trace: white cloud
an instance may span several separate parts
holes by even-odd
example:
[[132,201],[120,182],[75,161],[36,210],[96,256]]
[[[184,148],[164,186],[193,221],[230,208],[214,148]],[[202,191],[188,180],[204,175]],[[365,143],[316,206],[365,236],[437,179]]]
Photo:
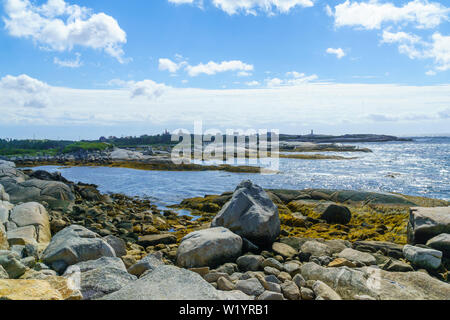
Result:
[[340,59],[346,55],[342,48],[328,48],[325,53],[337,55],[335,56],[339,59]]
[[16,107],[20,106],[34,108],[44,108],[50,104],[49,92],[50,88],[46,83],[30,77],[28,75],[22,74],[23,75],[15,76],[7,75],[0,79],[0,89],[4,92],[4,96]]
[[156,83],[155,81],[147,79],[140,81],[124,81],[120,79],[113,79],[108,82],[108,85],[124,89],[129,92],[130,98],[145,97],[150,100],[154,100],[160,97],[168,91],[168,90],[172,88],[162,83]]
[[44,4],[39,6],[27,0],[5,0],[4,10],[6,15],[3,19],[5,23],[5,28],[11,36],[31,39],[45,49],[56,51],[67,51],[76,46],[80,46],[100,50],[102,50],[122,63],[126,62],[122,45],[126,43],[126,33],[120,27],[117,21],[112,17],[103,13],[92,13],[91,9],[74,5],[69,5],[63,0],[49,0]]
[[241,71],[236,74],[240,77],[247,77],[252,75],[252,73],[245,71]]
[[[314,0],[209,0],[213,5],[230,15],[241,13],[249,15],[256,15],[261,12],[270,15],[277,13],[287,13],[295,7],[310,7],[314,6]],[[203,7],[203,0],[167,0],[171,3],[178,4],[195,4],[200,7]]]
[[[81,125],[136,128],[141,127],[191,128],[194,120],[203,120],[211,128],[281,128],[283,132],[300,132],[313,128],[323,132],[338,132],[411,133],[418,134],[425,131],[432,132],[448,132],[448,122],[450,99],[450,85],[422,86],[413,86],[389,84],[349,84],[313,82],[301,86],[257,87],[241,89],[225,89],[169,88],[158,99],[132,98],[131,88],[142,86],[136,82],[122,82],[123,87],[108,90],[90,89],[75,89],[49,86],[48,95],[51,102],[45,109],[25,108],[9,98],[12,90],[0,86],[0,125],[51,125],[64,126],[69,131],[71,125]],[[18,85],[26,91],[39,92],[39,82],[30,81],[26,86]],[[398,116],[397,121],[376,121],[371,115],[382,115],[388,120]],[[16,89],[16,84],[8,86]],[[418,115],[424,119],[417,119]]]
[[318,76],[314,74],[309,76],[304,73],[300,73],[296,71],[286,72],[286,76],[290,78],[286,79],[274,78],[269,78],[265,80],[267,87],[271,87],[292,86],[297,86],[305,84],[318,79]]
[[362,2],[347,0],[343,3],[335,6],[335,10],[334,14],[336,27],[349,26],[358,27],[366,29],[380,29],[383,24],[388,23],[410,23],[419,28],[433,28],[444,22],[449,20],[450,9],[437,2],[431,2],[427,0],[417,0],[411,1],[402,6],[398,7],[394,4],[389,2],[381,2],[377,0],[373,0],[366,2]]
[[[445,36],[437,32],[432,35],[430,41],[423,40],[419,36],[403,32],[398,32],[394,33],[384,30],[381,43],[389,43],[398,45],[399,52],[406,55],[411,59],[433,59],[435,64],[435,70],[442,71],[450,70],[450,36]],[[428,71],[426,75],[433,75],[432,71]]]
[[253,71],[254,68],[253,65],[247,64],[241,61],[237,60],[233,60],[231,61],[225,61],[218,63],[211,61],[206,64],[201,63],[197,65],[193,66],[189,65],[186,68],[186,70],[190,76],[194,77],[200,75],[200,74],[213,75],[217,73],[225,72],[230,71],[246,71],[244,72]]
[[54,58],[54,63],[62,67],[73,68],[77,68],[82,66],[83,64],[80,60],[80,56],[82,56],[78,53],[76,53],[76,59],[74,60],[61,60],[57,57]]
[[171,73],[176,73],[181,67],[184,63],[185,62],[179,63],[174,62],[171,60],[166,58],[163,58],[159,59],[159,70],[163,70],[162,71],[166,70],[170,72]]
[[252,81],[251,81],[244,83],[248,86],[259,86],[260,84],[258,81],[254,80]]

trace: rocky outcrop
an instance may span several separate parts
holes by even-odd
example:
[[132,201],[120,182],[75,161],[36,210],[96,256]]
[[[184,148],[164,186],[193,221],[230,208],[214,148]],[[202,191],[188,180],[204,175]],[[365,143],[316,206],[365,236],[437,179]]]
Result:
[[105,296],[100,299],[105,300],[217,300],[224,299],[219,290],[218,291],[198,274],[194,272],[172,266],[165,265],[158,268],[116,292]]
[[193,267],[212,266],[216,266],[222,263],[233,261],[241,254],[242,248],[242,238],[224,227],[217,227],[193,232],[185,236],[182,240],[177,251],[177,264],[181,266],[189,268]]
[[410,211],[407,234],[408,236],[408,243],[413,244],[425,244],[430,239],[442,233],[450,233],[450,207],[412,207]]
[[139,152],[116,148],[115,150],[110,153],[110,158],[114,160],[132,160],[143,159],[145,158],[142,153]]
[[376,299],[385,300],[446,300],[450,299],[450,284],[438,280],[423,272],[390,272],[370,267],[365,267],[358,269],[352,269],[347,267],[331,268],[326,268],[318,265],[312,262],[308,262],[301,266],[301,274],[307,280],[319,280],[325,283],[340,295],[344,299],[355,299],[356,296],[366,295]]
[[10,197],[10,201],[14,203],[36,201],[57,201],[55,200],[73,201],[75,197],[70,188],[65,183],[54,181],[47,181],[35,179],[30,179],[22,182],[20,182],[13,180],[0,180]]
[[162,260],[162,255],[158,253],[154,253],[148,255],[129,268],[128,269],[129,273],[138,277],[140,276],[147,271],[152,271],[158,267],[165,264]]
[[213,220],[210,226],[215,227],[222,226],[245,238],[258,245],[267,246],[272,244],[280,234],[280,223],[277,206],[270,199],[265,191],[260,187],[248,180],[240,183],[234,192],[230,201],[226,203]]
[[98,259],[105,256],[108,257],[114,257],[115,253],[113,248],[97,234],[79,225],[71,225],[54,235],[50,243],[43,253],[42,258],[44,262],[58,272],[63,272],[68,266],[79,262]]

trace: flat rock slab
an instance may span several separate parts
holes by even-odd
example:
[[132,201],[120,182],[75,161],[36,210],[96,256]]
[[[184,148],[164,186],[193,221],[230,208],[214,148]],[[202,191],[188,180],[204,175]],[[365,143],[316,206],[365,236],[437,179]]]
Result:
[[206,281],[198,274],[178,267],[165,265],[158,268],[116,292],[102,297],[101,300],[219,300],[224,299],[224,296],[210,284]]
[[177,240],[175,236],[171,234],[157,234],[153,235],[147,235],[139,237],[138,241],[137,243],[143,247],[152,246],[159,244],[172,244],[176,243],[176,239]]
[[408,243],[413,244],[425,244],[430,239],[442,233],[450,233],[450,207],[411,207],[407,231]]

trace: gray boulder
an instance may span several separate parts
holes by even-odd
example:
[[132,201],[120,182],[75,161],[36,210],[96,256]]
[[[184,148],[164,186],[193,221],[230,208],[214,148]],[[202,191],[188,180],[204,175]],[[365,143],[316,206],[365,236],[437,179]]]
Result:
[[448,233],[443,233],[439,235],[432,238],[432,239],[428,240],[427,245],[428,246],[436,250],[438,250],[442,252],[444,257],[450,258],[450,234]]
[[320,257],[321,256],[327,256],[331,255],[332,251],[326,244],[313,240],[311,241],[307,241],[301,246],[300,251],[305,254],[309,254],[312,256]]
[[224,299],[223,295],[197,273],[184,269],[173,266],[165,265],[159,267],[137,280],[127,285],[118,291],[100,298],[103,300],[219,300]]
[[258,255],[246,255],[239,257],[236,261],[236,262],[238,266],[241,271],[257,271],[261,269],[262,269],[262,265],[265,259],[262,256]]
[[80,290],[85,300],[89,300],[98,299],[106,295],[117,291],[137,280],[136,276],[130,274],[123,270],[110,267],[102,267],[86,271],[81,273]]
[[43,262],[48,265],[51,265],[53,269],[61,273],[65,270],[67,266],[75,264],[79,262],[98,259],[105,256],[108,257],[115,257],[115,253],[113,248],[97,234],[79,225],[71,225],[54,235],[50,243],[43,253],[42,258]]
[[236,282],[235,289],[243,292],[248,295],[253,296],[258,296],[262,294],[265,290],[264,288],[258,279],[254,278],[249,278],[251,279],[244,280],[240,280]]
[[115,236],[111,235],[109,235],[103,238],[114,250],[117,257],[121,257],[126,255],[127,253],[126,248],[126,244],[124,240]]
[[162,260],[162,254],[159,252],[155,253],[153,253],[148,255],[139,261],[135,264],[131,266],[128,270],[129,273],[138,277],[142,275],[145,272],[149,270],[152,271],[158,267],[165,264]]
[[261,187],[254,184],[250,180],[239,183],[230,201],[226,203],[213,220],[211,224],[212,227],[222,226],[227,228],[239,235],[249,240],[257,245],[267,246],[272,244],[280,234],[280,221],[277,207],[268,196],[266,192]]
[[450,233],[450,207],[414,207],[410,209],[410,215],[407,229],[408,243],[413,244],[425,244],[430,239],[442,233]]
[[389,272],[371,267],[365,267],[358,269],[353,269],[346,267],[330,268],[322,267],[314,263],[310,262],[301,266],[301,275],[307,280],[319,280],[325,283],[340,295],[344,299],[353,299],[358,295],[365,295],[382,300],[450,300],[450,284],[438,280],[423,272]]
[[182,239],[177,251],[177,264],[181,266],[189,268],[196,267],[209,266],[214,267],[226,262],[234,261],[241,254],[242,246],[242,238],[236,234],[225,228],[221,227],[217,227],[193,232],[187,235]]
[[442,252],[437,250],[408,245],[405,245],[403,251],[405,258],[409,261],[415,266],[419,268],[423,268],[428,270],[432,270],[437,269],[441,265],[442,257]]
[[325,283],[319,280],[318,280],[313,284],[312,289],[315,295],[324,299],[325,300],[342,300],[342,298],[331,288]]
[[50,241],[51,237],[50,225],[49,218],[48,214],[45,208],[40,204],[36,202],[30,202],[18,205],[11,211],[10,216],[10,220],[16,224],[19,228],[24,227],[33,226],[36,230],[36,236],[35,240],[39,243],[46,243]]
[[64,273],[63,276],[68,276],[74,273],[79,272],[83,273],[92,270],[102,268],[107,268],[107,267],[116,269],[121,270],[126,272],[127,270],[124,263],[120,258],[114,257],[102,257],[98,259],[80,262],[76,264],[69,266]]
[[59,200],[72,201],[76,198],[69,187],[65,183],[54,181],[47,181],[35,179],[31,179],[20,182],[20,180],[8,179],[4,180],[0,180],[10,197],[10,201],[14,203],[36,201],[52,201]]
[[330,204],[321,215],[320,218],[321,219],[325,220],[327,223],[332,224],[348,224],[350,221],[352,216],[350,211],[347,207],[333,204]]
[[365,265],[372,265],[376,264],[376,258],[370,254],[349,248],[347,248],[338,254],[339,259],[340,258],[344,258],[348,260],[353,262],[357,262],[361,263]]

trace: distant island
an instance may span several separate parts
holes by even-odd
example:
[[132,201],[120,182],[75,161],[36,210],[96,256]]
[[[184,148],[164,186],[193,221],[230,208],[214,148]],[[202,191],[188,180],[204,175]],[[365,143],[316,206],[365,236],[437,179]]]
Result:
[[380,142],[403,141],[413,141],[413,138],[401,138],[394,136],[388,135],[366,134],[349,134],[336,136],[332,135],[317,135],[312,133],[308,135],[294,135],[280,134],[280,141],[293,141],[304,142],[327,143],[350,143],[373,142]]

